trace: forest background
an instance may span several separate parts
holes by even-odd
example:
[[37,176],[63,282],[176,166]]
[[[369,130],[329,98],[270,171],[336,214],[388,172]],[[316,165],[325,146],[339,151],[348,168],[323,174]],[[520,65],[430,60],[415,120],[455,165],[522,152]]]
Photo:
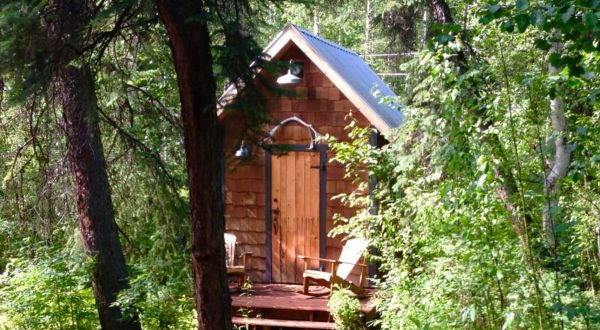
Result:
[[[249,29],[258,45],[263,45],[287,24],[295,23],[361,54],[394,89],[403,108],[406,124],[386,136],[391,143],[379,150],[368,148],[369,129],[348,128],[356,142],[349,144],[331,142],[338,159],[359,177],[365,169],[376,182],[376,204],[358,192],[340,198],[365,210],[350,219],[339,219],[344,225],[337,229],[368,240],[377,252],[371,255],[386,275],[378,279],[380,326],[385,329],[594,329],[600,327],[599,287],[600,243],[600,128],[599,124],[600,0],[505,1],[386,1],[362,0],[287,2],[255,0],[248,4],[255,20]],[[125,315],[137,315],[143,329],[189,329],[197,327],[192,280],[188,190],[178,86],[166,32],[154,7],[137,1],[97,1],[100,11],[86,23],[90,30],[115,33],[92,52],[91,64],[98,104],[100,127],[115,218],[129,274],[129,289],[120,293],[118,303]],[[3,1],[0,14],[0,226],[0,329],[96,329],[99,324],[90,275],[94,260],[86,257],[80,237],[59,97],[50,89],[38,88],[21,73],[36,67],[14,54],[31,54],[27,28],[44,10],[46,1]],[[216,21],[209,21],[215,56],[229,51]],[[217,95],[226,86],[229,72],[215,60]],[[115,30],[124,8],[136,8],[134,24]]]

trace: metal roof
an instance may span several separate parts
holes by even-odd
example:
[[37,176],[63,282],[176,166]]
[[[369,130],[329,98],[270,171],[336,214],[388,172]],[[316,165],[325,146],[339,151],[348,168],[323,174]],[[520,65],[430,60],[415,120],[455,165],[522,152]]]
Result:
[[307,41],[321,56],[322,60],[327,61],[330,66],[347,82],[351,89],[363,99],[383,120],[387,124],[388,128],[398,127],[402,122],[403,118],[402,114],[399,110],[399,105],[392,103],[383,102],[381,98],[388,98],[390,102],[394,101],[396,95],[365,62],[354,52],[340,46],[330,41],[315,35],[301,28],[293,26],[304,36]]
[[[265,48],[264,53],[275,59],[279,53],[286,49],[286,45],[291,41],[311,60],[380,132],[384,132],[399,126],[403,121],[400,105],[394,102],[396,95],[356,53],[326,39],[322,38],[294,25],[289,25],[274,38]],[[225,100],[235,95],[235,88],[230,87],[219,100]]]

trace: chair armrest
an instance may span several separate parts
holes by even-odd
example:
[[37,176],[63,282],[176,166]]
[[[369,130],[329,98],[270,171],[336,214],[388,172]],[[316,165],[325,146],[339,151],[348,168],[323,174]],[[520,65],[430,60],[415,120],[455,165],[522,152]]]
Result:
[[338,263],[343,264],[349,264],[361,267],[363,268],[367,268],[368,266],[367,264],[361,263],[353,263],[341,261],[337,261]]
[[249,258],[251,258],[253,254],[252,252],[242,252],[239,256],[239,258],[242,258],[242,263],[245,268],[248,266]]
[[300,255],[302,256],[297,256],[297,258],[304,260],[317,260],[332,263],[341,263],[337,260],[329,259],[316,257],[304,256]]
[[300,255],[302,256],[297,256],[297,258],[302,259],[304,263],[304,270],[306,271],[308,268],[308,261],[311,260],[316,260],[324,262],[330,263],[332,268],[332,272],[335,273],[335,271],[339,262],[338,260],[329,259],[316,257],[304,256]]

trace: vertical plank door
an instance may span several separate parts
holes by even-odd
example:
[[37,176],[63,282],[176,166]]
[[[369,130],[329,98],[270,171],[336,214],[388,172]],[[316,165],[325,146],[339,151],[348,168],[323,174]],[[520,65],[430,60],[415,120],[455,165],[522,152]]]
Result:
[[[273,283],[301,283],[304,266],[303,262],[296,257],[300,255],[319,257],[319,152],[290,152],[284,155],[272,156],[272,181],[271,185],[272,211],[272,279]],[[313,262],[310,267],[318,267],[318,262]]]

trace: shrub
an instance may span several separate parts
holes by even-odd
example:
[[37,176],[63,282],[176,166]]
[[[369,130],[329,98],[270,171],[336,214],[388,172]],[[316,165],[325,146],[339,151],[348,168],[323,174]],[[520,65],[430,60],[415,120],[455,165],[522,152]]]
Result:
[[360,303],[358,299],[351,296],[351,292],[346,289],[338,289],[332,292],[330,299],[328,303],[328,307],[336,325],[336,329],[345,330],[356,330],[363,329],[364,322],[363,322],[360,310]]
[[59,329],[63,330],[74,329],[96,329],[98,317],[95,306],[91,284],[89,280],[89,272],[88,265],[83,256],[73,256],[60,252],[50,252],[34,262],[32,260],[14,259],[8,264],[4,273],[0,275],[0,313],[4,319],[0,329]]

